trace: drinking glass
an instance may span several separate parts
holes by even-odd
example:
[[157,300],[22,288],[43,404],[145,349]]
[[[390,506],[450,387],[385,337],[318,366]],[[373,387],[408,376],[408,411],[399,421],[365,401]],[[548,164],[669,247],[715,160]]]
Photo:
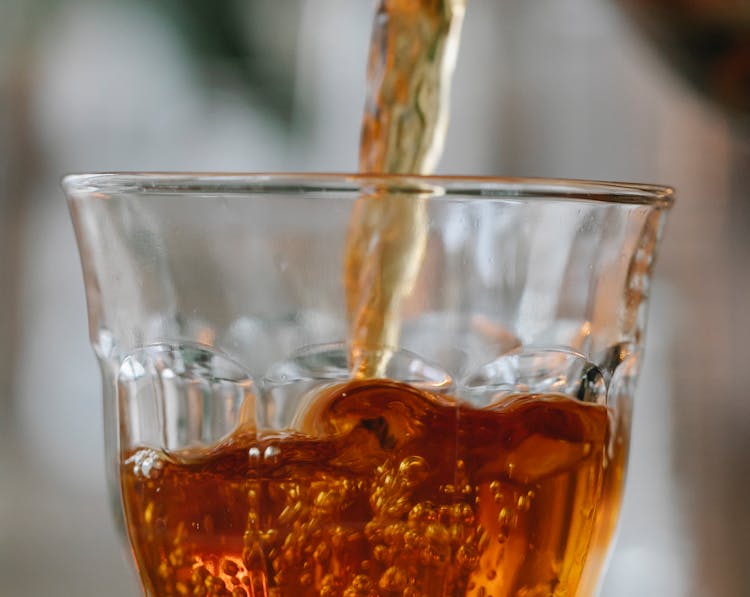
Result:
[[[91,341],[101,369],[107,470],[114,509],[128,538],[146,595],[515,595],[593,595],[615,531],[626,466],[634,386],[641,361],[648,299],[655,253],[672,195],[671,189],[649,185],[557,180],[314,174],[221,174],[122,173],[72,175],[63,180],[83,265]],[[388,306],[381,313],[393,329],[388,345],[356,344],[357,303]],[[358,355],[380,364],[370,376],[352,360]],[[404,267],[405,246],[415,247]]]

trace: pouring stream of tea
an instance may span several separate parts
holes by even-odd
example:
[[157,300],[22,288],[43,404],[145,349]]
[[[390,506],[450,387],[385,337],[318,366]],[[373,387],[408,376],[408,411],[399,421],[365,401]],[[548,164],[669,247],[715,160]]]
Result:
[[[367,73],[367,90],[360,145],[359,170],[366,173],[427,174],[432,172],[440,156],[447,126],[450,83],[455,63],[466,0],[381,0],[374,22]],[[401,304],[415,284],[427,241],[426,194],[399,194],[376,188],[356,201],[350,224],[345,255],[345,287],[350,329],[350,367],[356,378],[384,377],[388,361],[399,340]]]

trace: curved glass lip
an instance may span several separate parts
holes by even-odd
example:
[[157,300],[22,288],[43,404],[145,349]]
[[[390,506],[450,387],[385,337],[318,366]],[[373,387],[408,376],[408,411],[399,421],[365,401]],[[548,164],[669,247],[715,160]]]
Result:
[[387,189],[389,193],[418,194],[430,193],[432,199],[488,199],[597,201],[605,203],[639,205],[666,208],[674,202],[675,190],[670,187],[655,184],[555,178],[423,175],[352,173],[321,173],[157,172],[101,172],[66,175],[62,180],[62,187],[69,198],[92,195],[102,198],[122,193],[194,195],[205,194],[216,195],[265,193],[309,194],[328,193],[369,193],[379,189]]

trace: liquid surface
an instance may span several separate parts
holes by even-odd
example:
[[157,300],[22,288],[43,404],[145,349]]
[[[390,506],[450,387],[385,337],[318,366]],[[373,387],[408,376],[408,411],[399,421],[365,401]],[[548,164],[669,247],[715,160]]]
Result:
[[618,470],[622,460],[611,454],[609,417],[606,408],[557,395],[516,395],[490,408],[479,409],[387,380],[368,380],[331,387],[319,394],[292,431],[268,434],[242,428],[213,448],[169,454],[144,447],[127,452],[121,466],[122,493],[131,542],[145,588],[153,595],[373,596],[377,595],[517,597],[582,595],[580,584],[589,553],[605,550],[619,503]]

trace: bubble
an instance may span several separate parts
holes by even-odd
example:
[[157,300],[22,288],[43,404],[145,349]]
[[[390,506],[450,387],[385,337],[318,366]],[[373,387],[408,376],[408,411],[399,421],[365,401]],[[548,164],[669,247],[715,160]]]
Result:
[[232,560],[228,559],[223,562],[222,568],[222,572],[231,577],[235,577],[238,573],[239,569],[238,565]]
[[321,542],[315,549],[313,556],[316,562],[323,564],[329,560],[331,556],[331,548],[329,544],[325,542]]
[[146,525],[151,525],[153,521],[154,509],[154,502],[150,500],[145,510],[143,515],[143,519]]
[[384,531],[384,540],[387,546],[397,546],[403,544],[404,538],[407,528],[405,523],[399,522],[398,522],[387,525]]
[[302,511],[302,505],[300,502],[296,502],[296,503],[286,506],[281,512],[278,517],[279,522],[283,525],[287,525],[291,523],[298,518]]
[[425,537],[433,546],[444,547],[450,543],[450,534],[444,525],[434,523],[427,526],[425,530]]
[[373,583],[369,576],[361,574],[355,576],[348,587],[344,592],[344,597],[367,597],[374,596],[377,594],[374,589]]
[[531,495],[520,495],[517,501],[517,504],[519,511],[524,512],[528,511],[531,506]]
[[439,491],[444,494],[447,495],[452,495],[457,492],[456,491],[455,486],[452,484],[445,484],[440,486]]
[[475,520],[475,516],[474,511],[470,505],[466,503],[456,503],[452,509],[452,516],[454,521],[469,525],[474,524]]
[[408,573],[398,566],[390,566],[381,576],[378,582],[378,586],[385,591],[394,592],[402,591],[408,583]]
[[324,589],[328,588],[335,589],[339,583],[338,578],[333,574],[329,573],[325,574],[321,580],[321,587]]
[[317,494],[314,501],[313,514],[317,516],[323,516],[330,515],[336,512],[342,501],[341,495],[336,491],[324,491]]
[[180,567],[184,561],[184,550],[180,547],[175,547],[171,552],[168,557],[169,564],[175,568]]
[[382,530],[380,524],[374,520],[369,520],[365,525],[364,532],[367,539],[372,543],[379,541],[382,537]]
[[488,546],[490,541],[490,537],[485,530],[480,528],[480,530],[477,541],[477,549],[480,553],[484,551]]
[[404,496],[399,496],[389,502],[389,504],[385,510],[385,515],[391,518],[400,518],[410,510],[411,505],[409,499]]
[[467,571],[475,570],[479,563],[479,555],[476,549],[473,545],[467,544],[469,545],[463,545],[459,547],[456,553],[456,560],[459,565]]
[[335,525],[330,531],[330,539],[333,547],[337,549],[341,549],[344,545],[347,538],[347,533],[345,529],[339,525]]
[[216,594],[223,590],[226,591],[226,586],[223,580],[217,576],[209,575],[204,579],[204,585],[209,592]]
[[281,452],[280,448],[276,445],[272,444],[267,446],[264,450],[263,454],[263,458],[266,463],[272,465],[277,463],[279,459]]
[[501,543],[505,542],[509,538],[513,523],[513,519],[514,515],[512,510],[508,508],[502,508],[498,515],[498,523],[499,527],[498,536],[498,541]]
[[173,569],[168,562],[162,562],[158,568],[158,573],[162,578],[167,579],[171,577],[173,573]]
[[437,520],[437,512],[433,502],[426,500],[416,504],[409,513],[408,518],[409,520],[422,521],[432,521]]
[[409,529],[404,534],[404,544],[407,549],[415,549],[421,546],[423,537],[421,533],[414,529]]
[[205,566],[201,566],[194,568],[192,573],[191,578],[194,584],[203,584],[204,580],[211,574]]
[[373,550],[373,557],[377,560],[381,562],[388,563],[392,561],[393,557],[393,552],[385,545],[381,544],[375,546]]
[[398,473],[406,486],[412,487],[421,482],[428,475],[428,466],[426,461],[422,456],[413,455],[403,459],[399,465]]

